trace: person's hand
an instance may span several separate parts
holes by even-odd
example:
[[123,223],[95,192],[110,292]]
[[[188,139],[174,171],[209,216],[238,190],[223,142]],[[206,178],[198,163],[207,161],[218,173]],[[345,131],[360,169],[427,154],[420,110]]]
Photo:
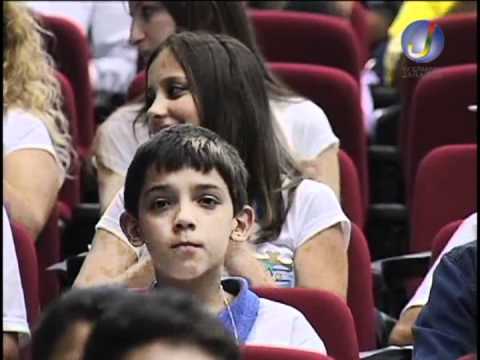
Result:
[[251,286],[266,286],[275,287],[276,283],[264,266],[257,258],[253,239],[255,238],[259,228],[257,224],[255,224],[249,228],[249,234],[241,240],[231,238],[228,246],[224,264],[226,270],[230,276],[239,276],[248,279],[250,282]]
[[230,238],[225,259],[225,267],[230,275],[237,275],[241,272],[242,264],[248,263],[248,258],[255,257],[255,253],[251,245],[245,240],[241,241],[235,240]]

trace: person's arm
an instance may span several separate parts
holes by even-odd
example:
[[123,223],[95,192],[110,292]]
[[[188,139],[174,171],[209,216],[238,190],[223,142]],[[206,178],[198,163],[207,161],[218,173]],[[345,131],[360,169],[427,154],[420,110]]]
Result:
[[246,242],[240,242],[230,241],[226,257],[225,258],[225,267],[229,275],[234,276],[240,276],[249,279],[251,287],[276,287],[276,283],[260,261],[256,258],[256,254],[251,245]]
[[463,246],[455,248],[442,259],[434,274],[429,300],[421,312],[413,329],[414,341],[414,359],[456,359],[463,355],[476,351],[476,280],[477,274],[476,259],[477,255],[476,241]]
[[114,281],[119,283],[126,284],[130,288],[143,288],[147,287],[151,285],[155,279],[155,274],[153,264],[150,256],[144,256],[126,270],[126,271],[115,278]]
[[8,154],[4,159],[4,171],[3,190],[4,202],[8,205],[10,216],[16,221],[23,224],[28,230],[35,241],[48,220],[53,207],[56,201],[61,182],[60,168],[54,157],[47,151],[35,149],[23,149]]
[[403,346],[413,344],[413,334],[412,329],[422,309],[428,301],[432,285],[432,278],[443,256],[449,252],[454,248],[461,246],[476,239],[477,219],[477,215],[475,212],[462,222],[443,249],[431,267],[412,297],[402,311],[399,318],[391,332],[389,339],[389,344]]
[[423,306],[415,306],[408,309],[402,314],[392,330],[389,337],[388,343],[392,345],[403,346],[412,344],[414,340],[412,330],[415,323],[419,315],[423,308]]
[[97,166],[98,188],[100,207],[100,213],[103,214],[106,209],[113,199],[117,192],[121,189],[124,184],[125,178],[124,176],[106,167],[99,161],[97,161]]
[[322,231],[299,247],[296,252],[294,261],[296,274],[296,283],[298,287],[315,288],[330,291],[346,300],[347,293],[348,277],[348,263],[347,252],[345,251],[344,238],[339,223]]
[[113,283],[119,283],[123,281],[121,276],[133,265],[137,262],[137,257],[134,251],[122,240],[117,237],[112,233],[102,229],[98,229],[95,234],[93,241],[93,245],[88,254],[74,283],[75,287],[85,287]]
[[16,334],[14,333],[4,332],[3,335],[3,359],[6,360],[15,360],[19,359],[19,354],[18,339]]
[[310,160],[303,160],[299,161],[302,172],[304,176],[310,179],[322,182],[329,186],[334,192],[338,200],[340,193],[340,175],[338,153],[338,145],[334,144],[323,151],[316,157]]

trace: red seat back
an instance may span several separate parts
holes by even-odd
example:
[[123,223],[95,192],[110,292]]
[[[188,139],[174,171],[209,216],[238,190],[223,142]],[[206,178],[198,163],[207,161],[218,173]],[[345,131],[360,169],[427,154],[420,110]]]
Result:
[[143,72],[138,73],[130,85],[127,94],[127,101],[132,101],[137,98],[141,96],[145,93],[146,83],[146,75],[145,71],[141,71]]
[[352,11],[350,15],[350,19],[351,25],[358,42],[358,46],[360,53],[360,64],[363,66],[366,62],[370,56],[370,51],[371,45],[370,32],[369,27],[368,18],[370,10],[365,7],[362,3],[363,2],[355,1],[352,7]]
[[455,232],[463,221],[464,220],[458,220],[450,222],[446,225],[444,225],[436,235],[432,243],[432,249],[431,264],[433,264],[441,253]]
[[327,356],[312,352],[293,349],[287,348],[282,348],[262,346],[245,345],[241,347],[242,359],[245,360],[312,360],[327,360],[332,358]]
[[53,33],[54,39],[47,37],[47,48],[49,52],[53,57],[60,71],[68,78],[73,89],[76,110],[78,114],[80,154],[85,157],[93,138],[95,127],[93,93],[91,87],[89,73],[89,69],[90,49],[88,41],[77,25],[66,19],[53,16],[39,15],[40,21],[46,29]]
[[460,218],[464,218],[476,211],[477,181],[477,145],[471,144],[469,145],[450,145],[439,147],[431,151],[421,162],[416,176],[412,202],[411,223],[410,252],[416,252],[427,251],[431,249],[433,239],[442,226]]
[[363,228],[365,221],[365,217],[360,182],[356,168],[354,164],[348,155],[344,151],[340,149],[338,154],[339,158],[340,181],[341,203],[343,209],[348,218],[355,223],[361,228]]
[[361,229],[354,223],[352,223],[352,230],[350,242],[348,250],[348,282],[347,303],[352,313],[355,324],[359,347],[360,351],[364,351],[371,350],[376,348],[376,312],[374,302],[372,277],[371,268],[371,259],[367,241]]
[[[80,146],[78,135],[78,127],[79,127],[76,109],[74,99],[74,95],[73,90],[69,81],[64,75],[57,71],[56,76],[61,88],[63,99],[63,111],[69,123],[69,129],[72,140],[72,145],[78,153]],[[80,163],[78,159],[72,159],[72,178],[66,178],[62,187],[59,193],[59,201],[63,202],[67,207],[68,214],[62,214],[62,217],[71,218],[71,214],[74,208],[80,201],[81,194],[80,173]]]
[[45,270],[50,266],[62,260],[62,252],[59,225],[59,210],[57,204],[52,210],[48,221],[38,238],[36,244],[36,248],[38,263],[39,283],[41,284],[40,291],[40,299],[41,307],[43,308],[60,295],[60,280],[57,273]]
[[281,78],[284,82],[301,95],[315,103],[325,112],[335,134],[340,140],[340,146],[350,157],[357,168],[365,210],[369,199],[367,155],[367,138],[364,128],[360,99],[360,91],[357,83],[343,71],[333,68],[324,66],[303,64],[271,63],[270,67],[273,72]]
[[329,292],[316,289],[296,288],[268,288],[264,287],[251,289],[261,297],[287,304],[301,311],[324,342],[329,355],[338,360],[347,359],[358,359],[358,346],[353,319],[350,311],[345,302],[335,295]]
[[284,62],[322,65],[340,69],[348,73],[358,82],[360,78],[360,70],[361,66],[360,51],[354,32],[348,20],[326,15],[289,11],[268,10],[250,10],[249,14],[253,24],[260,49],[268,62]]
[[477,104],[477,64],[465,64],[440,68],[429,73],[420,79],[415,89],[411,104],[409,116],[405,119],[406,123],[401,125],[407,129],[407,135],[405,147],[405,169],[407,192],[410,196],[416,172],[421,159],[431,150],[441,145],[476,143],[477,114],[467,109],[468,105]]
[[24,295],[28,321],[31,328],[35,325],[39,317],[40,313],[39,285],[38,264],[34,241],[22,224],[11,221],[12,233],[14,240],[20,274]]

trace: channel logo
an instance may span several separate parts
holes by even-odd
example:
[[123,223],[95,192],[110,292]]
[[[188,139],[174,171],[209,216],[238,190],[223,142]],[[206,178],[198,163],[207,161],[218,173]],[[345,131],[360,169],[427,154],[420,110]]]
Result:
[[445,41],[443,32],[437,23],[433,21],[424,20],[420,20],[410,23],[403,33],[401,41],[403,52],[408,59],[418,63],[427,63],[433,61],[440,55],[443,50]]

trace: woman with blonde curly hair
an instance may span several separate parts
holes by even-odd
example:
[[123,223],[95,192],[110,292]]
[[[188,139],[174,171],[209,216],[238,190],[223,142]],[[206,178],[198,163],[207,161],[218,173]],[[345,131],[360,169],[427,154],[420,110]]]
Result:
[[29,10],[19,2],[7,1],[3,3],[4,50],[3,61],[3,161],[4,170],[3,187],[4,202],[13,220],[24,224],[32,235],[36,239],[47,221],[57,198],[58,192],[70,167],[73,152],[67,120],[61,110],[62,102],[59,83],[56,78],[53,61],[45,49],[42,36],[46,31],[41,28]]

